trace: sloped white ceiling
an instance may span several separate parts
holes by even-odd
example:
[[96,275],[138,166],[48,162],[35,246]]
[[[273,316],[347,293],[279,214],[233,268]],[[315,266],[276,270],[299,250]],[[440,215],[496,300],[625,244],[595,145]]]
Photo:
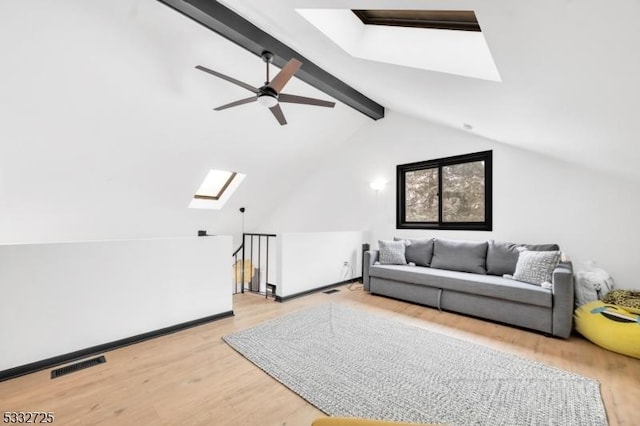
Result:
[[[218,113],[211,108],[247,96],[242,89],[193,69],[198,63],[257,85],[265,79],[261,60],[154,0],[67,0],[62,2],[0,0],[0,242],[144,237],[195,234],[196,228],[225,233],[241,231],[238,207],[247,206],[247,229],[256,229],[261,220],[303,175],[315,167],[316,155],[334,150],[335,156],[356,130],[373,122],[340,103],[334,110],[292,105],[282,106],[290,125],[281,128],[267,111],[254,104]],[[458,129],[468,122],[480,136],[543,153],[640,181],[640,145],[635,121],[640,105],[640,55],[635,54],[640,42],[640,1],[594,1],[430,0],[272,0],[224,0],[225,4],[364,94],[392,110]],[[474,9],[503,81],[498,83],[352,58],[294,11],[304,7],[351,8]],[[247,173],[247,178],[225,208],[219,212],[187,210],[189,199],[211,167]],[[327,99],[325,95],[294,78],[288,92]]]
[[[536,1],[488,0],[483,1],[445,0],[330,0],[319,2],[312,0],[279,0],[266,3],[260,0],[222,0],[225,4],[290,45],[324,68],[386,107],[409,115],[461,129],[464,122],[473,125],[475,133],[491,139],[573,161],[600,170],[608,170],[640,181],[640,146],[635,116],[640,109],[640,57],[636,52],[640,43],[640,27],[636,24],[640,13],[640,2],[633,0],[611,2],[591,0],[546,0]],[[493,82],[369,61],[351,57],[298,14],[294,8],[320,8],[337,9],[351,8],[396,9],[474,10],[503,81]]]
[[[265,80],[263,61],[154,0],[67,0],[63,2],[0,0],[0,242],[12,242],[195,235],[197,229],[206,229],[213,233],[241,232],[240,206],[246,207],[247,229],[255,229],[261,218],[313,164],[315,154],[338,146],[369,119],[340,103],[333,109],[293,105],[281,106],[290,124],[282,128],[269,112],[255,103],[219,113],[211,108],[251,95],[243,89],[194,69],[198,63],[258,86]],[[236,171],[248,175],[223,211],[187,209],[191,198],[211,168]],[[287,92],[326,99],[331,98],[294,78],[287,87]]]

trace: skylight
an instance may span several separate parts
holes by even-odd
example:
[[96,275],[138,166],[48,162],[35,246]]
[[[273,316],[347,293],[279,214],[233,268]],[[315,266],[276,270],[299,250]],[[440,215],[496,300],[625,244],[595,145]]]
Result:
[[298,13],[349,54],[362,59],[451,74],[493,81],[502,81],[482,31],[444,31],[440,29],[418,27],[405,25],[365,25],[351,9],[296,9]]
[[472,31],[482,31],[475,15],[474,11],[447,11],[425,10],[369,10],[359,9],[351,11],[366,25],[380,25],[436,29],[449,30]]
[[226,202],[244,179],[245,175],[234,172],[218,170],[210,170],[205,179],[196,192],[188,208],[215,209],[219,209],[223,207]]
[[236,175],[235,172],[216,170],[210,170],[204,181],[193,198],[218,200],[230,184]]

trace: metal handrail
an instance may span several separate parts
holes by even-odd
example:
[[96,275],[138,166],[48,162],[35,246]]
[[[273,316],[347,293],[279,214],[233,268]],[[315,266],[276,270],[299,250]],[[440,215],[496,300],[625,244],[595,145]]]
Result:
[[[262,251],[261,244],[262,237],[266,238],[266,251],[265,255],[266,259],[265,277],[265,282],[266,288],[265,293],[265,297],[268,297],[268,292],[270,288],[274,294],[276,285],[269,282],[269,239],[277,237],[277,234],[263,233],[242,233],[242,244],[236,249],[232,255],[234,259],[234,267],[237,268],[238,262],[238,255],[242,250],[241,265],[241,293],[245,293],[245,257],[246,237],[251,237],[250,252],[251,267],[253,268],[253,238],[258,236],[258,270],[261,270]],[[249,290],[255,292],[260,292],[260,288],[259,285],[260,281],[258,277],[258,288],[256,289],[250,287]],[[237,294],[237,282],[234,288],[234,294]],[[236,280],[238,276],[234,275],[234,280]],[[234,269],[234,274],[237,274],[237,270]]]

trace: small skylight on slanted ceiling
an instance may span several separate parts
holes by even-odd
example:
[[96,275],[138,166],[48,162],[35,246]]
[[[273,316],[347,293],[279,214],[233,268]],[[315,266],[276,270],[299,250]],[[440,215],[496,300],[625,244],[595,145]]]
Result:
[[472,31],[480,32],[481,30],[474,11],[446,11],[424,10],[381,10],[375,9],[371,10],[361,9],[351,10],[365,25],[380,25],[423,28],[449,30]]
[[474,11],[381,10],[319,9],[296,9],[298,13],[348,53],[355,57],[375,61],[480,79],[500,82],[501,78],[482,32]]
[[189,204],[189,208],[208,209],[221,209],[238,187],[246,175],[235,172],[216,170],[210,170]]

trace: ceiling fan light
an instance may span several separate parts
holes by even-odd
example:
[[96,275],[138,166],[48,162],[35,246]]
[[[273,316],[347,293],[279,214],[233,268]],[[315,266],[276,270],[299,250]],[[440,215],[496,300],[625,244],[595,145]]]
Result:
[[257,102],[261,105],[267,108],[270,108],[275,106],[279,103],[276,97],[269,95],[262,95],[258,97]]

